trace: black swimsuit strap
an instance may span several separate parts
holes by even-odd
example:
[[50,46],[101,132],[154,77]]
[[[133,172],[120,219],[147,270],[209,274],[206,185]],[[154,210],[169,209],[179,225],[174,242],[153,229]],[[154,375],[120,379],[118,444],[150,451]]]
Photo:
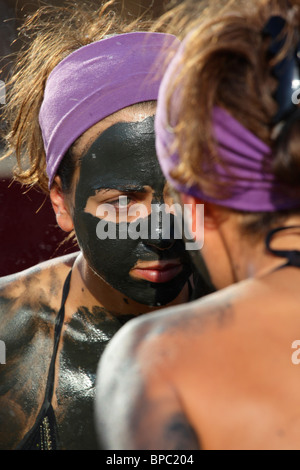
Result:
[[279,269],[286,267],[296,267],[300,268],[300,251],[296,250],[274,250],[271,246],[272,241],[274,236],[278,233],[284,231],[294,229],[300,229],[300,226],[288,226],[286,227],[281,227],[273,230],[269,232],[266,238],[266,244],[267,250],[275,256],[282,258],[286,258],[288,260],[286,264]]
[[63,289],[61,305],[60,309],[56,317],[55,323],[54,342],[53,352],[49,368],[48,376],[44,400],[34,426],[31,429],[25,436],[17,448],[17,450],[28,449],[32,449],[37,447],[37,442],[40,438],[40,429],[46,416],[49,423],[49,432],[51,435],[54,447],[57,447],[58,443],[56,441],[57,432],[54,412],[51,404],[54,390],[55,370],[55,366],[58,348],[65,315],[65,303],[69,293],[72,270],[71,270],[66,278]]
[[50,365],[46,391],[45,398],[45,403],[44,401],[46,407],[50,405],[52,401],[54,385],[55,373],[55,365],[56,359],[61,333],[62,328],[64,323],[65,311],[65,303],[67,299],[69,292],[70,287],[70,283],[72,271],[70,271],[65,281],[63,289],[62,297],[61,306],[56,318],[55,325],[54,344],[53,353]]

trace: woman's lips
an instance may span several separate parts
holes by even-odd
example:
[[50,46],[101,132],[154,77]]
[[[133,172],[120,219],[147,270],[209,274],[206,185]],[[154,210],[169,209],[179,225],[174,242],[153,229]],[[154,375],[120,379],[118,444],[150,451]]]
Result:
[[176,277],[182,270],[183,268],[182,264],[178,263],[163,262],[159,262],[154,264],[154,263],[147,265],[139,265],[135,267],[135,268],[131,270],[131,275],[136,278],[145,280],[149,281],[153,283],[165,283],[170,281]]

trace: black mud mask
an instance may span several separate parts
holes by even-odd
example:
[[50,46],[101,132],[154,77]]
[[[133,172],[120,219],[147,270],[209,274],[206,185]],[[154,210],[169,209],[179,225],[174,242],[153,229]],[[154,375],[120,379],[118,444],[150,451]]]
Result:
[[[76,189],[75,197],[74,226],[80,248],[93,271],[114,288],[136,302],[151,306],[167,305],[179,295],[192,272],[190,260],[182,240],[174,239],[174,215],[170,214],[170,228],[167,239],[164,235],[162,224],[163,217],[156,217],[153,225],[153,214],[164,205],[164,190],[166,181],[162,173],[156,156],[154,126],[154,117],[150,117],[141,122],[120,122],[103,132],[95,141],[82,159],[79,179]],[[152,188],[152,211],[146,216],[138,218],[135,222],[135,227],[148,225],[149,229],[146,237],[135,239],[124,237],[124,233],[128,234],[129,222],[112,221],[107,222],[107,233],[115,233],[116,237],[100,238],[98,230],[99,218],[87,212],[86,208],[89,198],[94,196],[98,191],[112,189],[122,192],[144,191],[146,186]],[[134,278],[129,271],[139,262],[169,261],[174,259],[181,260],[183,270],[169,282],[155,283],[147,280]]]

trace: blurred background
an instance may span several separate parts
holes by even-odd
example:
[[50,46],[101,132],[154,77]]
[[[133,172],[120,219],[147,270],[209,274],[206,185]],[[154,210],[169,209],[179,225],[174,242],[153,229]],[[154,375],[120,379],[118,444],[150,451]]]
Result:
[[[42,193],[35,189],[28,190],[16,182],[12,182],[12,171],[14,163],[13,159],[6,159],[0,162],[0,277],[15,273],[23,270],[40,262],[59,256],[71,253],[78,250],[77,245],[72,242],[64,243],[66,236],[57,226],[55,217],[48,198]],[[0,57],[1,63],[0,86],[0,106],[5,106],[5,91],[1,84],[5,84],[10,70],[12,59],[9,55],[17,51],[17,40],[18,30],[25,18],[36,10],[42,5],[46,5],[48,1],[0,0]],[[121,0],[123,11],[134,17],[138,17],[147,8],[151,8],[155,17],[159,16],[163,13],[167,0]],[[65,2],[52,0],[51,5],[61,5]],[[0,140],[0,154],[3,154],[3,146]],[[100,5],[103,1],[95,0],[95,5]]]

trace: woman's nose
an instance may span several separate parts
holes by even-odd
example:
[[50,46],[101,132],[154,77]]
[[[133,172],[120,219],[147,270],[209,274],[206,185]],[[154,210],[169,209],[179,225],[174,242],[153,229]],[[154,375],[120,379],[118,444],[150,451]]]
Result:
[[159,250],[166,250],[171,249],[175,242],[174,223],[174,215],[166,212],[163,204],[153,204],[151,213],[149,216],[149,233],[148,237],[144,242],[148,245],[153,247]]

